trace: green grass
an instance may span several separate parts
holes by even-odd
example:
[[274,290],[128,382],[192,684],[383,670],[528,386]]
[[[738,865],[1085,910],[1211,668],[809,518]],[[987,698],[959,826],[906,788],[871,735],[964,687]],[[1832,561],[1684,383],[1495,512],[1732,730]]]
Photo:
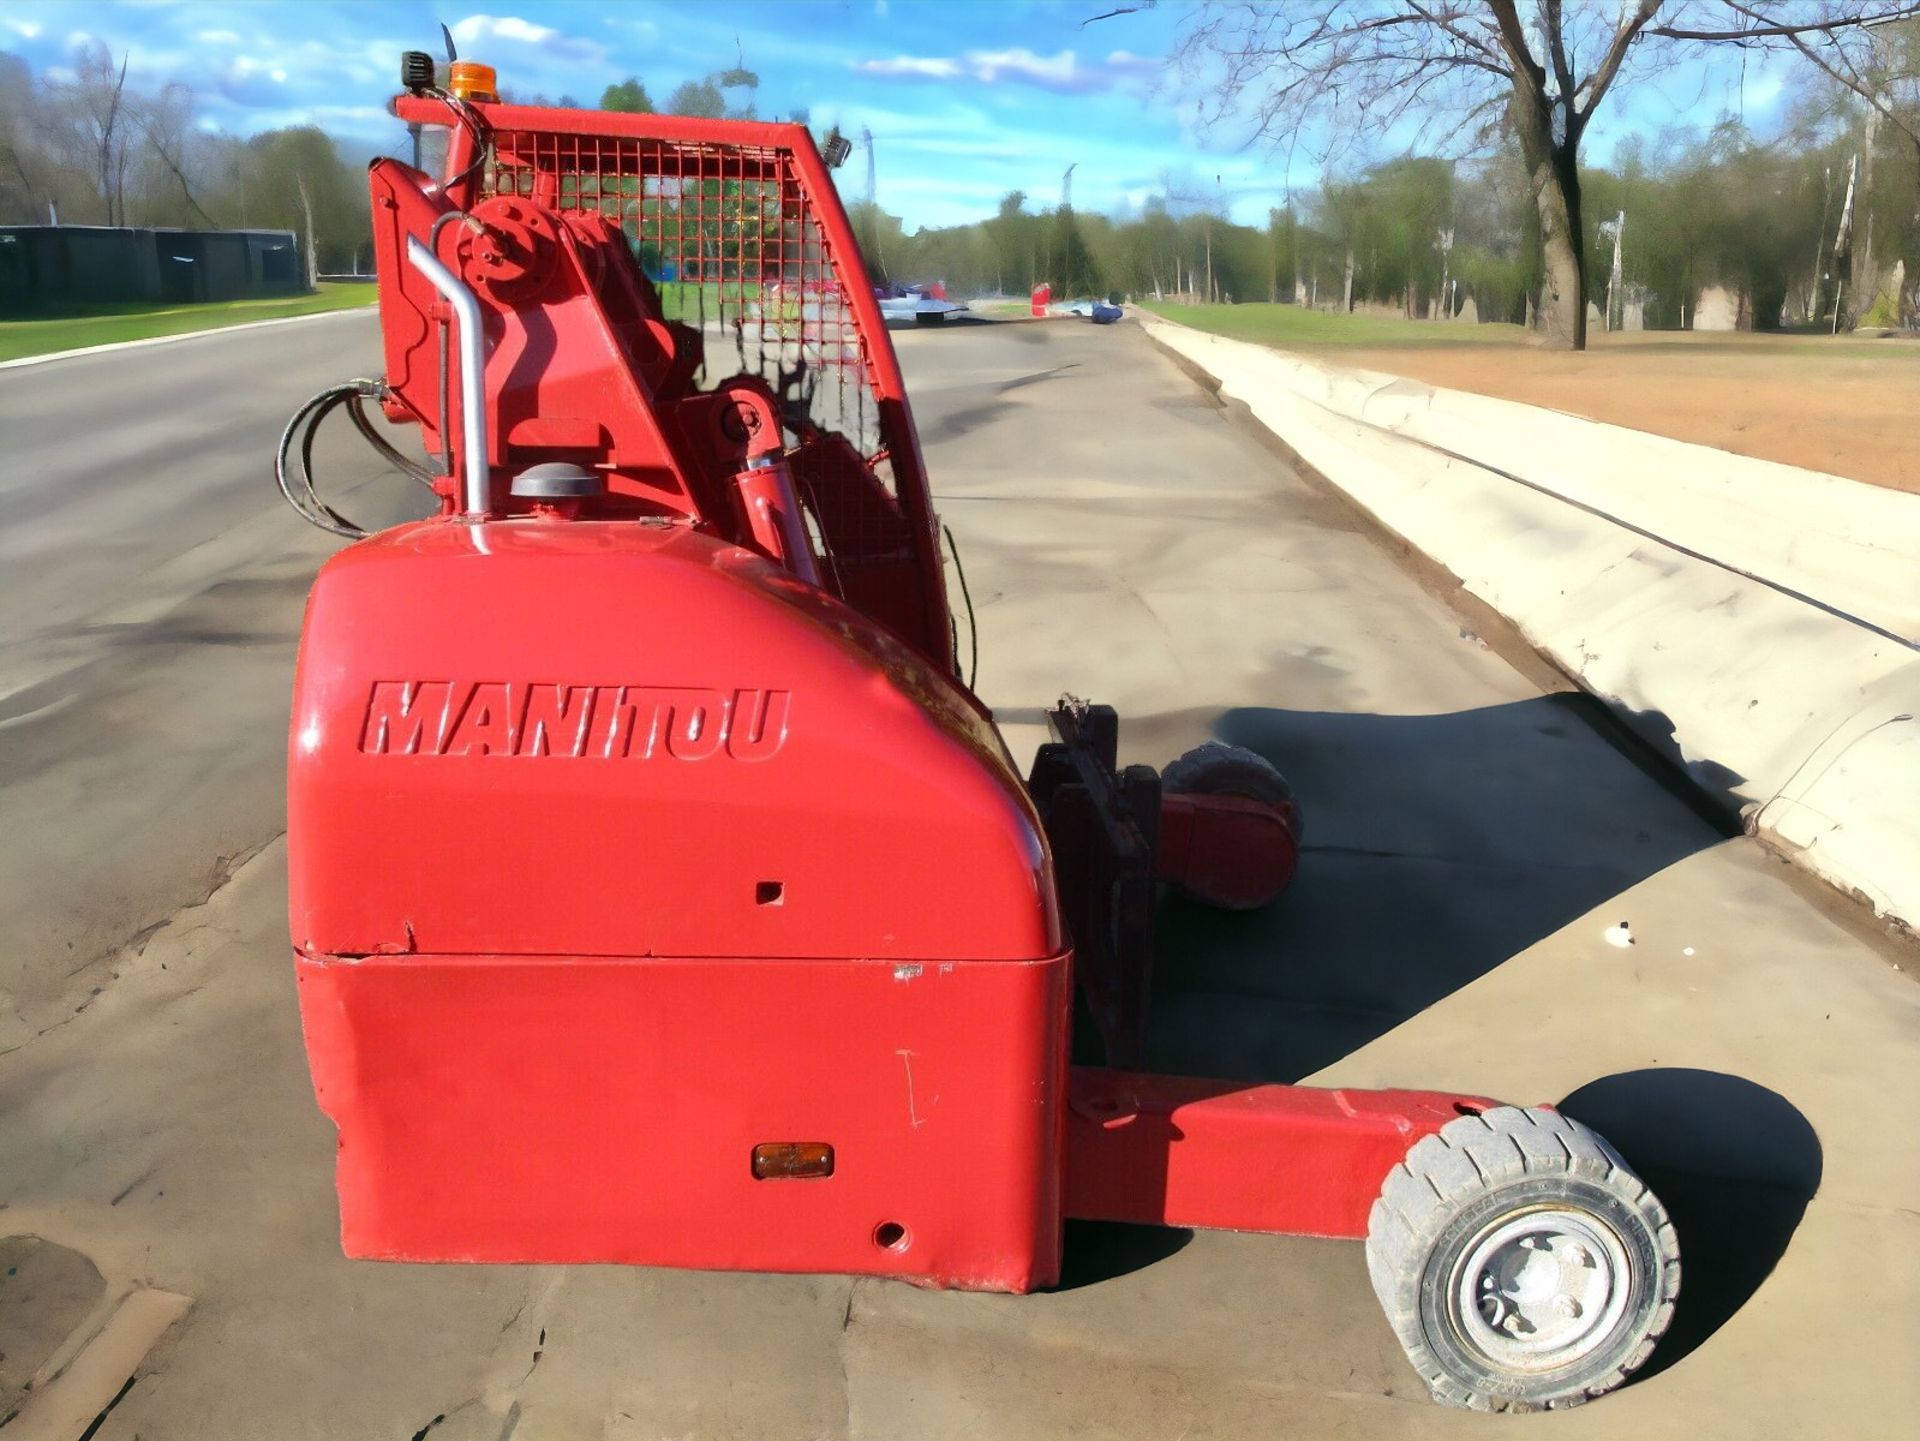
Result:
[[1275,346],[1350,346],[1449,345],[1522,342],[1527,336],[1523,327],[1511,324],[1483,324],[1410,320],[1367,314],[1346,314],[1278,304],[1198,305],[1150,302],[1142,307],[1167,319],[1232,338]]
[[662,281],[655,284],[664,318],[697,325],[703,317],[710,322],[720,317],[723,300],[731,307],[743,303],[742,287],[737,283],[725,284],[718,282],[695,283],[675,281]]
[[170,306],[131,303],[91,306],[82,313],[50,318],[0,320],[0,361],[126,341],[221,328],[254,321],[319,313],[373,304],[376,298],[375,286],[365,283],[320,284],[314,295]]

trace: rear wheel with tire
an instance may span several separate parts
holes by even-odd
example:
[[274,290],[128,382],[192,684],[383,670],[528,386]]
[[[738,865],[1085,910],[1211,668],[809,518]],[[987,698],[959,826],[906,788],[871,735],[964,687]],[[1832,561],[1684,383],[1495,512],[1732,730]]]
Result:
[[1285,833],[1269,836],[1276,850],[1264,857],[1272,862],[1275,873],[1266,885],[1222,887],[1206,874],[1189,875],[1174,882],[1176,888],[1191,899],[1220,909],[1251,910],[1266,905],[1290,884],[1298,857],[1301,834],[1300,808],[1289,783],[1272,763],[1254,751],[1212,740],[1188,751],[1162,770],[1161,787],[1164,794],[1233,797],[1263,806],[1277,818]]
[[1291,787],[1277,767],[1255,751],[1211,740],[1189,750],[1162,770],[1162,789],[1175,793],[1235,795],[1287,812],[1296,836],[1299,830],[1298,805]]
[[1589,1129],[1549,1109],[1501,1107],[1462,1117],[1417,1143],[1389,1175],[1371,1212],[1366,1250],[1370,1277],[1390,1323],[1437,1401],[1480,1410],[1523,1411],[1572,1406],[1616,1388],[1645,1362],[1670,1321],[1681,1275],[1677,1240],[1663,1205],[1606,1142]]

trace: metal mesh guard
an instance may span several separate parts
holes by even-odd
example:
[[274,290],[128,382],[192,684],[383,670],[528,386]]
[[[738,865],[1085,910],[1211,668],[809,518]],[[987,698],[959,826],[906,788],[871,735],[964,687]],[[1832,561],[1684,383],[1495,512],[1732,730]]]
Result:
[[619,225],[660,295],[665,316],[701,329],[708,354],[699,379],[708,384],[717,345],[732,344],[740,359],[737,371],[758,375],[783,398],[791,422],[800,411],[814,426],[846,435],[890,487],[868,346],[848,301],[848,282],[861,283],[857,267],[850,278],[832,251],[788,149],[609,137],[551,131],[497,130],[486,178],[488,194],[522,196],[560,211],[593,211]]

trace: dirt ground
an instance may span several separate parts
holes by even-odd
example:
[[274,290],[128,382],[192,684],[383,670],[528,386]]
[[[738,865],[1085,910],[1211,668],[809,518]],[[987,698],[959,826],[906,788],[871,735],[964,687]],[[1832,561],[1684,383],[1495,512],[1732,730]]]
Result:
[[1920,344],[1897,340],[1830,340],[1820,337],[1676,332],[1596,337],[1586,354],[1545,351],[1528,345],[1440,344],[1351,347],[1297,346],[1341,364],[1380,370],[1434,384],[1561,410],[1601,421],[1912,492],[1920,492]]

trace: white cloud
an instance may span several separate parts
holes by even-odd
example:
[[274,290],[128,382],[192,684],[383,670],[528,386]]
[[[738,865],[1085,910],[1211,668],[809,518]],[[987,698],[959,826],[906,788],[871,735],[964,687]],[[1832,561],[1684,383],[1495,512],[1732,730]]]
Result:
[[1787,89],[1787,79],[1783,73],[1763,71],[1746,80],[1740,89],[1740,98],[1748,109],[1763,112],[1771,111],[1779,102]]
[[251,55],[244,54],[234,58],[229,68],[231,75],[243,80],[258,75],[265,74],[277,82],[285,83],[286,70]]
[[38,37],[42,33],[44,26],[34,22],[10,19],[5,22],[8,28],[12,30],[23,38],[30,41]]
[[224,29],[211,29],[198,32],[197,39],[207,44],[238,45],[242,39],[235,31]]
[[659,27],[652,21],[630,19],[623,16],[609,16],[604,19],[603,24],[627,32],[646,42],[658,41],[660,35]]
[[1076,56],[1072,50],[1063,49],[1049,59],[1022,47],[999,51],[976,51],[968,53],[968,59],[981,79],[991,84],[1004,74],[1046,85],[1060,85],[1073,82],[1077,72]]
[[[522,90],[529,86],[528,69],[549,61],[568,66],[605,64],[609,51],[604,44],[564,33],[553,27],[519,17],[478,14],[465,17],[450,27],[462,55],[472,59],[489,60],[503,47],[513,51],[511,62]],[[533,83],[536,87],[557,80],[565,84],[565,77],[538,75]],[[503,69],[502,78],[513,83]]]
[[854,61],[851,67],[862,74],[912,80],[947,80],[967,78],[991,85],[1006,80],[1064,94],[1083,94],[1113,89],[1120,81],[1158,71],[1161,63],[1120,49],[1109,53],[1106,59],[1082,61],[1072,49],[1063,49],[1052,55],[1041,55],[1023,46],[997,50],[971,50],[958,57],[898,55],[890,58]]
[[464,47],[478,41],[495,39],[533,44],[544,44],[558,37],[559,32],[552,27],[541,25],[513,16],[496,17],[484,14],[464,17],[450,27],[455,40]]
[[495,23],[491,34],[496,38],[538,44],[545,43],[555,38],[558,32],[551,27],[539,25],[514,17],[503,17]]
[[855,62],[853,68],[863,73],[882,76],[946,79],[959,77],[963,72],[959,62],[947,58],[899,56],[885,60],[870,60]]

